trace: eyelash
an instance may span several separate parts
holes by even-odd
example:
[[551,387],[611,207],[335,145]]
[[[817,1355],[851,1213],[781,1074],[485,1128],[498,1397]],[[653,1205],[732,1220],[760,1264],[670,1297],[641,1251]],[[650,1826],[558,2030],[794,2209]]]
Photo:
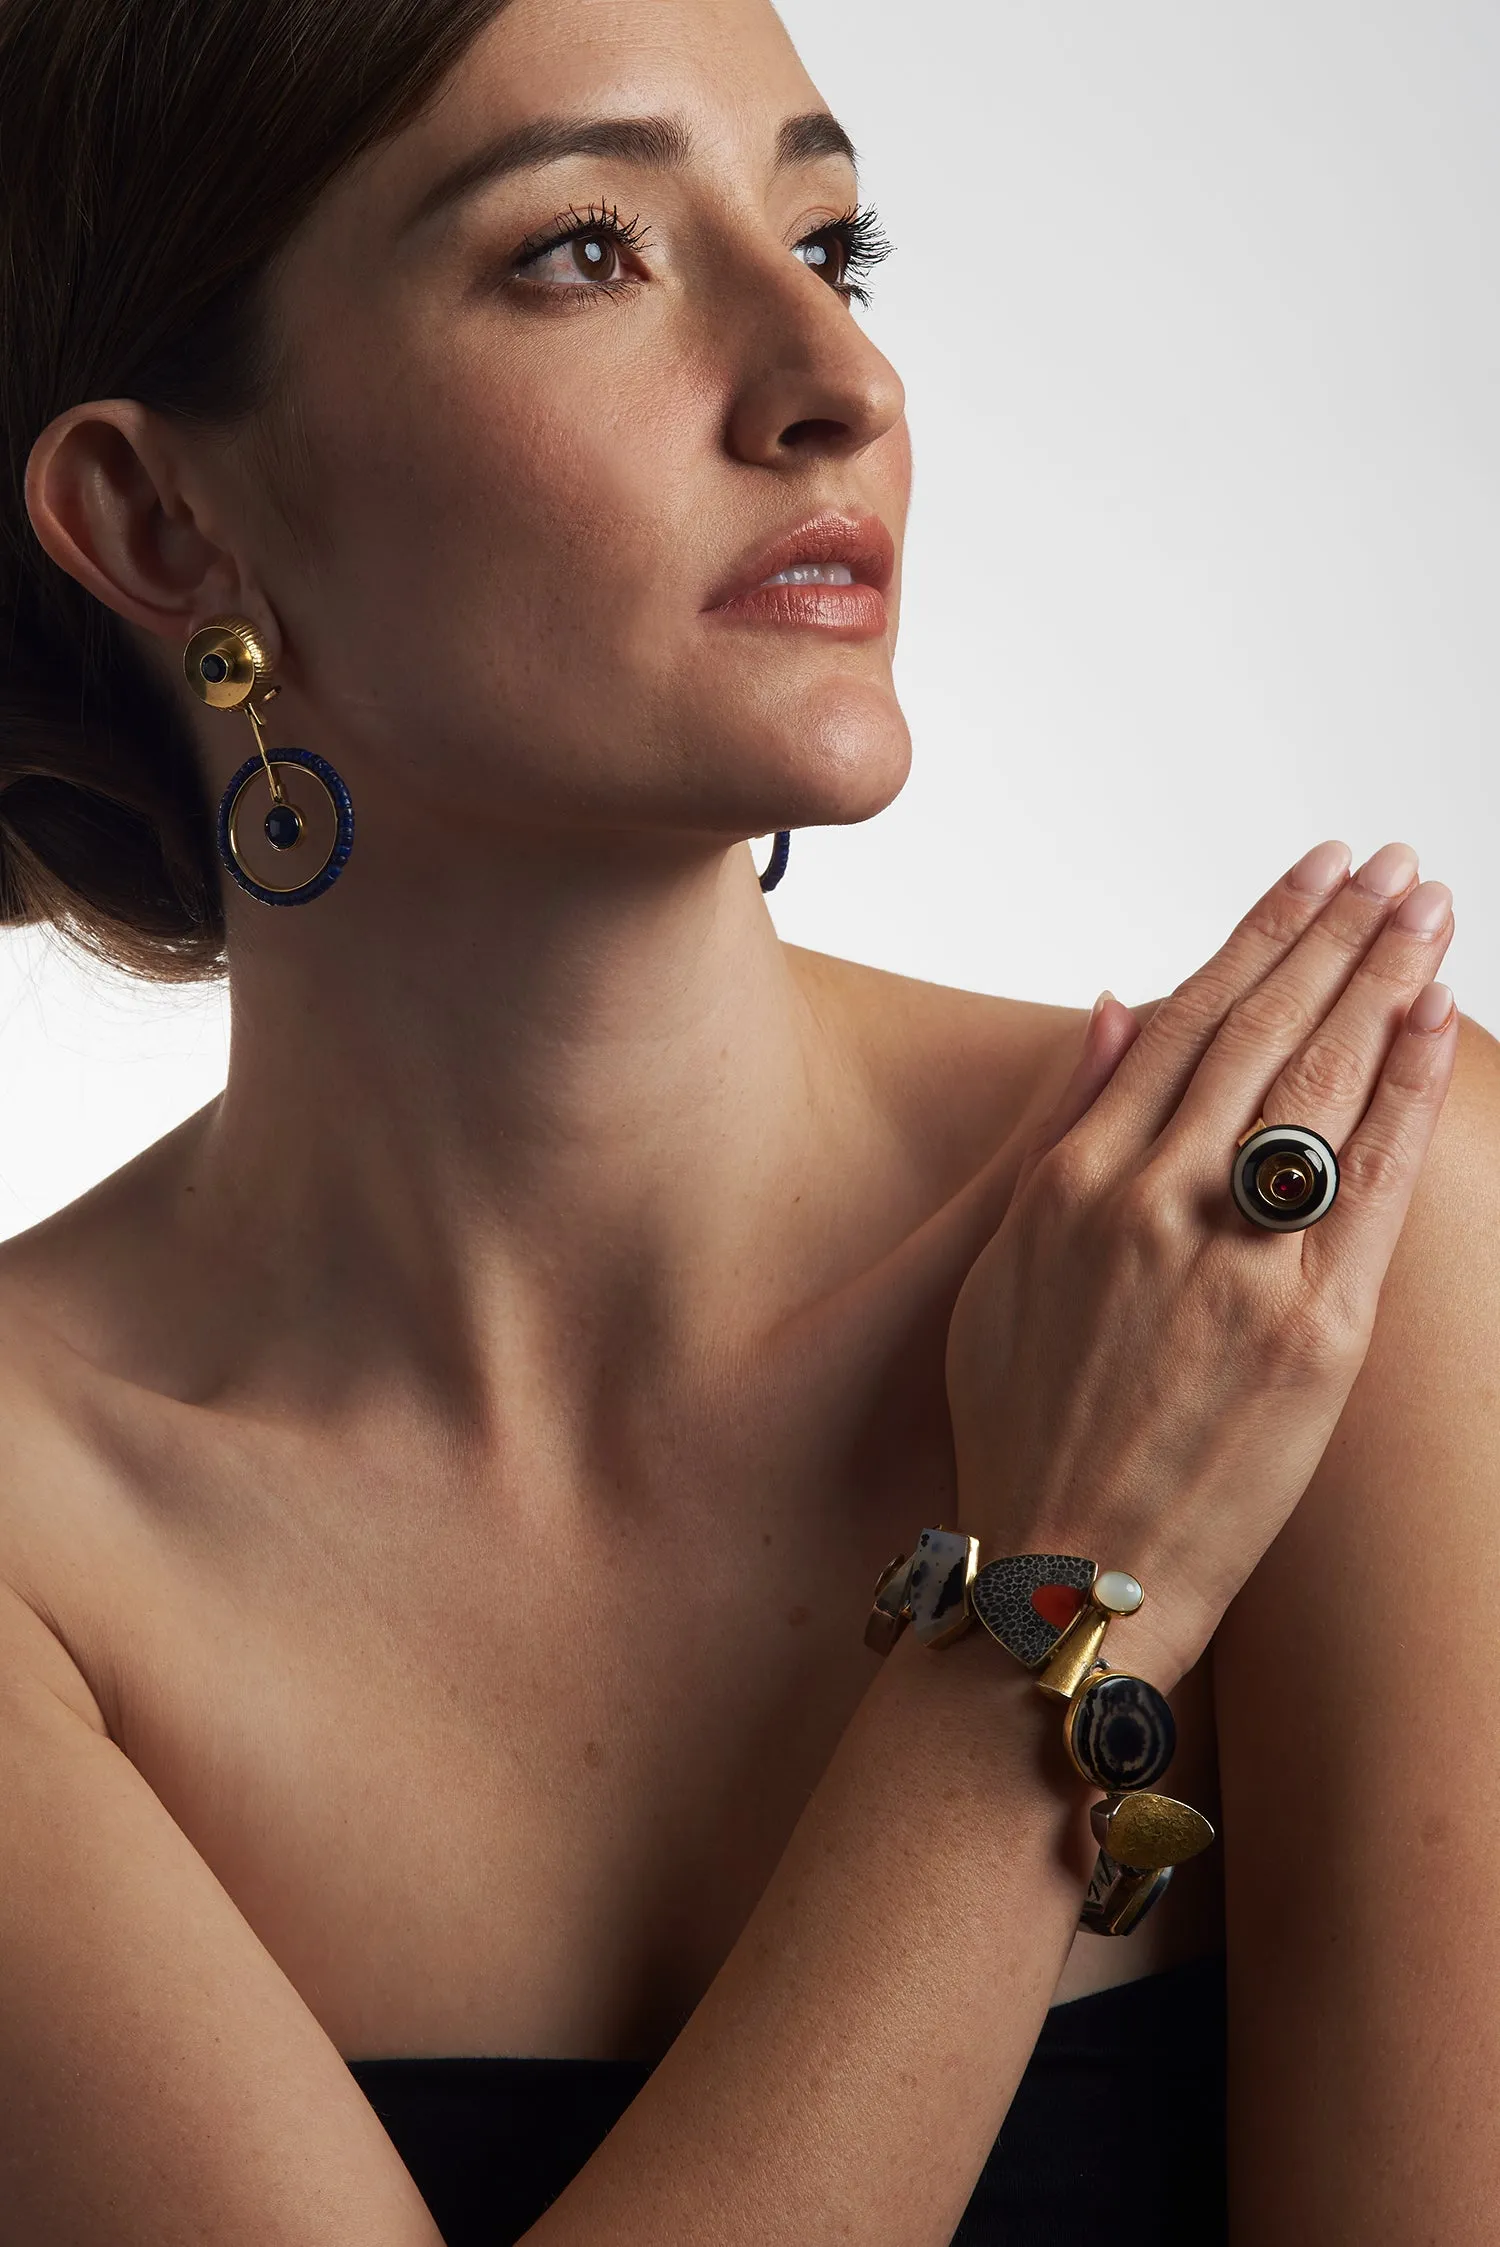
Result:
[[[840,249],[840,280],[827,284],[849,303],[868,306],[870,293],[860,280],[892,254],[892,247],[872,206],[855,206],[798,240],[797,250],[831,241]],[[649,231],[642,231],[639,217],[624,222],[616,206],[607,204],[580,212],[573,207],[547,231],[524,242],[513,260],[512,273],[524,274],[526,268],[568,243],[593,237],[608,239],[619,249],[639,252],[650,241]],[[555,294],[589,300],[617,296],[632,283],[619,279],[556,288]],[[546,290],[551,284],[531,283]]]

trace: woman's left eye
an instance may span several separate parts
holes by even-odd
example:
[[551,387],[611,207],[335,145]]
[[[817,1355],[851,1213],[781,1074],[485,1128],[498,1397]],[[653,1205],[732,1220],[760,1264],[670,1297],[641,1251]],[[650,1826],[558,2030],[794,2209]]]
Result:
[[828,227],[798,243],[794,253],[835,287],[843,283],[848,262],[848,244],[835,227]]
[[860,281],[890,254],[892,248],[873,209],[860,205],[813,232],[796,245],[795,253],[849,302],[866,305],[870,294]]

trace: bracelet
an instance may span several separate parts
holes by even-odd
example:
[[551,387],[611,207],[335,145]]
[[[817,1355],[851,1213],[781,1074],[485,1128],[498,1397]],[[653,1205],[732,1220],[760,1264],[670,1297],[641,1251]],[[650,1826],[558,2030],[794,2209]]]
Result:
[[1138,1610],[1146,1596],[1134,1576],[1074,1555],[1012,1554],[978,1566],[978,1539],[940,1526],[922,1530],[911,1558],[900,1554],[880,1573],[864,1642],[884,1657],[908,1625],[925,1645],[939,1649],[955,1642],[975,1620],[1034,1675],[1041,1692],[1064,1703],[1063,1740],[1074,1770],[1106,1796],[1091,1809],[1091,1827],[1100,1848],[1077,1925],[1092,1933],[1123,1936],[1134,1930],[1166,1890],[1174,1867],[1209,1846],[1215,1829],[1195,1808],[1150,1790],[1169,1767],[1176,1745],[1175,1725],[1167,1699],[1144,1679],[1110,1667],[1102,1655],[1110,1622]]

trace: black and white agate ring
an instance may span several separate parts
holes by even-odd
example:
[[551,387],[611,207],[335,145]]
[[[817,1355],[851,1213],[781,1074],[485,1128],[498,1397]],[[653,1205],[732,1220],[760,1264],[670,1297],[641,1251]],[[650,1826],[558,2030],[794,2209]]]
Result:
[[1333,1206],[1339,1183],[1338,1163],[1332,1146],[1316,1132],[1298,1125],[1267,1126],[1263,1119],[1239,1140],[1231,1174],[1232,1196],[1241,1213],[1256,1226],[1275,1233],[1303,1230],[1323,1218]]

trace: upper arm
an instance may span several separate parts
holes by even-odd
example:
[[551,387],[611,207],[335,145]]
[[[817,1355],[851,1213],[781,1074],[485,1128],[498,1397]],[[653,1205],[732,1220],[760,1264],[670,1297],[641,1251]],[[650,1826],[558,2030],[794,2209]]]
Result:
[[87,1684],[42,1618],[8,1585],[0,1582],[0,2242],[5,2247],[336,2247],[440,2247],[439,2235],[415,2187],[336,2048],[167,1811],[105,1731]]
[[1453,1089],[1383,1292],[1371,1350],[1313,1485],[1225,1619],[1214,1647],[1223,1793],[1231,2016],[1231,2194],[1234,2247],[1475,2246],[1492,2239],[1500,2182],[1500,2138],[1492,2118],[1500,2076],[1500,1742],[1493,1685],[1500,1612],[1500,1046],[1465,1024]]

